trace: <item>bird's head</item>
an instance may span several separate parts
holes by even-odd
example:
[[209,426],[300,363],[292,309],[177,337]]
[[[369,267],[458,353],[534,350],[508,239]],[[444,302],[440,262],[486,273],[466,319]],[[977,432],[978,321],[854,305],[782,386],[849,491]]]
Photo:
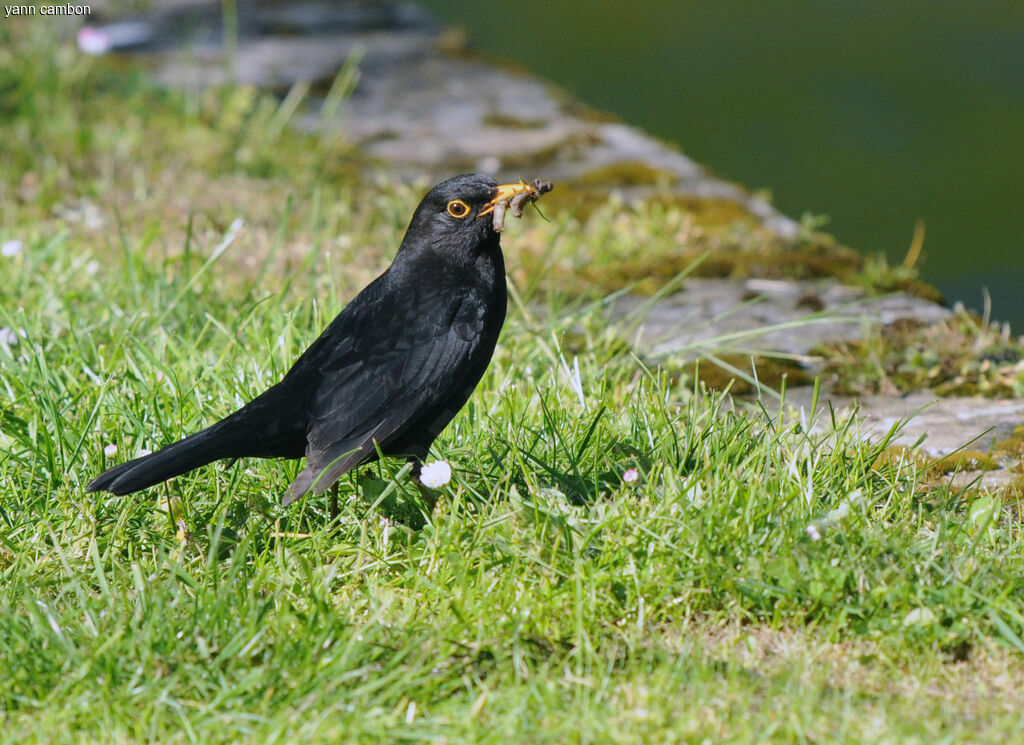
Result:
[[445,249],[453,248],[476,252],[487,246],[496,244],[502,227],[505,208],[518,196],[536,192],[537,187],[524,183],[499,184],[488,176],[480,174],[464,174],[444,181],[432,188],[424,197],[413,215],[403,245],[411,243]]

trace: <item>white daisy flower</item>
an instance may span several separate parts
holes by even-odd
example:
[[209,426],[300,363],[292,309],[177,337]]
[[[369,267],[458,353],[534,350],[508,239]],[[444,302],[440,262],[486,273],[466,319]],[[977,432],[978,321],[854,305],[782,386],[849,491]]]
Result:
[[7,257],[12,257],[18,254],[22,251],[23,247],[22,241],[15,239],[2,242],[4,243],[0,244],[0,255]]
[[420,482],[425,486],[429,488],[438,488],[447,484],[451,480],[452,474],[452,469],[448,462],[442,460],[428,463],[423,466],[420,472]]
[[110,457],[114,456],[118,453],[118,449],[117,445],[113,444],[109,444],[104,447],[104,452],[105,456]]
[[639,477],[639,473],[637,469],[633,468],[628,468],[623,474],[622,478],[623,482],[628,484],[632,484],[638,481]]
[[112,44],[110,37],[106,34],[99,30],[87,26],[80,28],[77,34],[77,47],[84,53],[94,56],[100,56],[105,54],[110,51]]

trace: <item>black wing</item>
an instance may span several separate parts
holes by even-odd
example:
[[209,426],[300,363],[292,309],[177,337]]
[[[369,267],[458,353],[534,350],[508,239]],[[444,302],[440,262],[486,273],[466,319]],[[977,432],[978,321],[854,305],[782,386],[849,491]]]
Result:
[[[490,356],[494,342],[487,343],[486,304],[469,288],[453,292],[451,286],[412,290],[403,293],[383,292],[374,295],[401,298],[397,306],[383,307],[371,299],[356,308],[349,319],[335,319],[340,346],[316,343],[310,350],[310,363],[315,362],[321,381],[311,400],[306,465],[290,487],[285,505],[312,488],[320,494],[349,469],[374,456],[377,448],[386,453],[390,444],[408,441],[410,427],[422,427],[425,418],[452,399],[464,400],[468,377],[478,366],[481,355]],[[424,455],[430,441],[420,443]],[[424,439],[433,440],[433,434],[424,433]],[[330,337],[331,327],[320,338]]]

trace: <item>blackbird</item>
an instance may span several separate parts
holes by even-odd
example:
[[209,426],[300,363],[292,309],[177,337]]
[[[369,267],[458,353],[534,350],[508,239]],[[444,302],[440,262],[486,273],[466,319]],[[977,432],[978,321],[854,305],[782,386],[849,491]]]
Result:
[[417,207],[393,263],[350,302],[293,365],[281,381],[221,421],[156,452],[111,468],[94,479],[86,489],[122,495],[141,490],[219,459],[306,457],[306,464],[290,486],[283,502],[287,505],[310,490],[321,494],[349,470],[383,455],[408,457],[416,474],[433,441],[466,402],[488,366],[505,317],[507,299],[504,261],[499,242],[506,207],[516,214],[552,187],[541,182],[500,185],[485,175],[469,174],[448,179],[431,189]]

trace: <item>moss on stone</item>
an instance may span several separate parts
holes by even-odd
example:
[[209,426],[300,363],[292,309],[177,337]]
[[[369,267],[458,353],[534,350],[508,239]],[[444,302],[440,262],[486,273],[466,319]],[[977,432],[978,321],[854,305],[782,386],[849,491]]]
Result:
[[574,180],[581,187],[598,186],[604,189],[609,189],[636,186],[652,185],[657,186],[670,184],[678,180],[678,175],[671,171],[654,167],[642,161],[619,161],[606,165],[597,167],[586,172]]
[[897,468],[907,464],[916,470],[926,485],[933,486],[943,483],[943,479],[951,474],[961,472],[986,472],[1001,469],[1002,465],[993,454],[977,450],[959,450],[943,457],[931,457],[918,450],[902,446],[891,446],[884,449],[874,461],[872,468],[877,471]]
[[531,129],[539,129],[545,127],[547,123],[545,119],[512,116],[495,112],[487,114],[483,117],[482,122],[484,125],[505,129],[522,130]]
[[722,390],[729,388],[731,393],[741,396],[755,394],[757,389],[748,379],[738,376],[733,370],[740,370],[752,378],[756,369],[756,380],[763,386],[776,390],[781,388],[813,384],[814,377],[798,363],[790,359],[738,354],[725,354],[714,359],[702,358],[696,363],[698,379],[708,390]]
[[909,319],[900,320],[871,332],[861,341],[824,345],[814,351],[826,359],[825,373],[832,376],[835,392],[845,395],[880,393],[896,394],[930,388],[938,396],[982,396],[992,398],[1017,398],[1024,395],[1024,340],[1011,336],[1007,327],[991,322],[960,308],[951,318],[931,324]]
[[1019,473],[1024,473],[1024,426],[1017,426],[1013,431],[1010,437],[997,442],[994,447],[994,452],[1009,461],[1011,469]]

